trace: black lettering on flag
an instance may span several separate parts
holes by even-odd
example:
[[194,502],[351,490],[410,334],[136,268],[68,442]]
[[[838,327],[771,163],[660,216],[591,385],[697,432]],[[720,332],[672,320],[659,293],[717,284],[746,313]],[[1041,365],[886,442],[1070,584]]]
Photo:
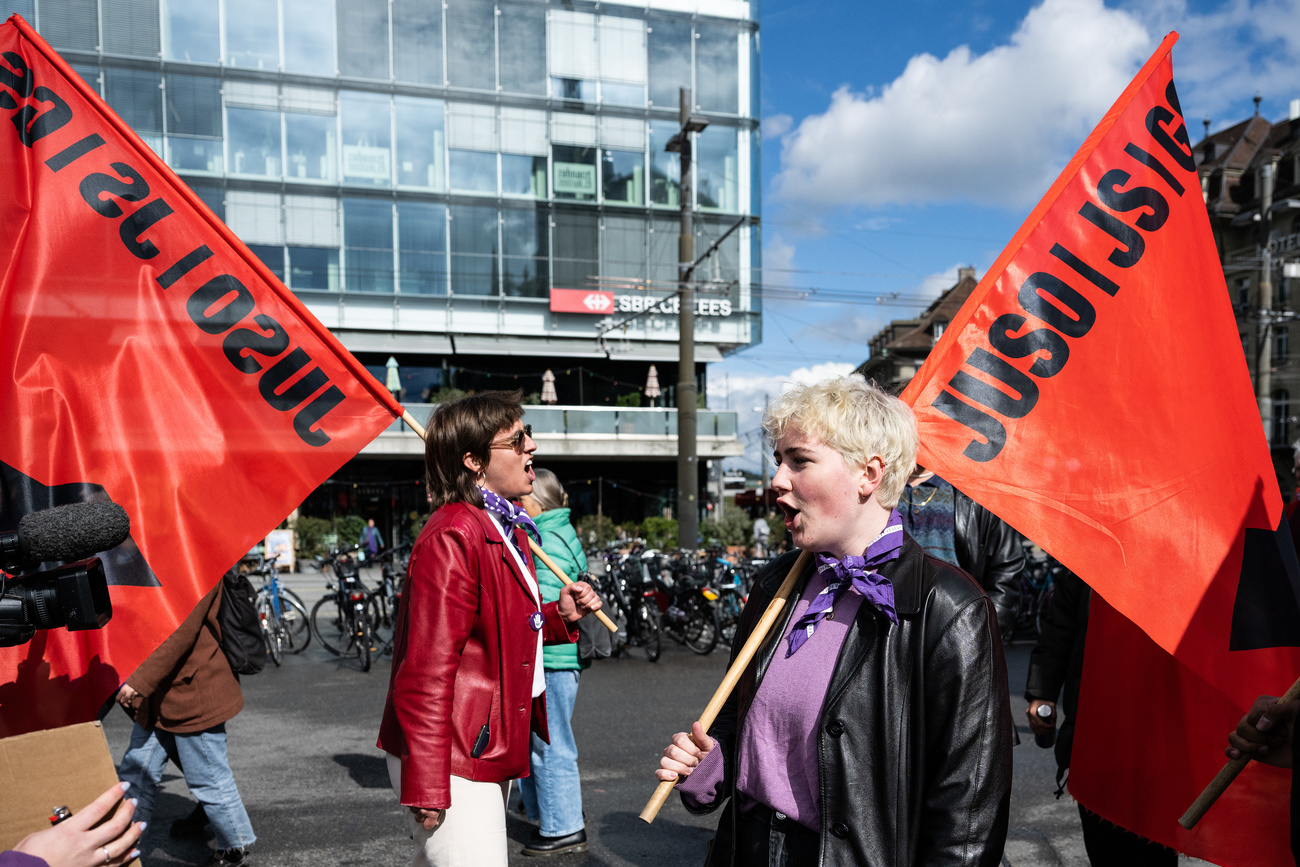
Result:
[[284,383],[314,361],[301,347],[297,347],[267,370],[259,381],[259,391],[270,406],[279,411],[288,411],[299,405],[329,382],[327,375],[318,367],[314,367],[287,388]]
[[[1023,309],[1069,337],[1078,338],[1086,335],[1095,322],[1096,316],[1094,307],[1088,300],[1058,277],[1047,272],[1035,272],[1026,279],[1019,290],[1018,299]],[[1050,298],[1060,302],[1060,307],[1051,302]]]
[[12,71],[0,63],[0,84],[13,90],[21,98],[27,98],[33,95],[35,84],[34,77],[20,54],[10,51],[5,51],[1,57],[12,67]]
[[1176,195],[1181,197],[1185,191],[1184,187],[1160,161],[1153,155],[1134,144],[1130,142],[1125,147],[1125,152],[1139,162],[1157,172],[1165,181]]
[[[191,318],[202,331],[212,335],[221,334],[230,329],[255,308],[255,301],[248,289],[233,275],[222,274],[210,280],[194,292],[187,301],[186,308]],[[211,310],[219,304],[215,312]]]
[[1275,531],[1246,528],[1242,563],[1233,612],[1229,646],[1230,651],[1263,649],[1277,647],[1300,647],[1300,566],[1285,514]]
[[16,109],[18,104],[14,97],[6,91],[0,91],[0,109],[9,110]]
[[1098,183],[1097,193],[1102,202],[1114,211],[1123,213],[1149,207],[1150,213],[1141,213],[1135,221],[1138,228],[1150,232],[1156,231],[1163,226],[1169,215],[1168,201],[1151,187],[1139,186],[1121,192],[1119,188],[1127,184],[1132,176],[1120,169],[1113,169],[1105,173]]
[[213,256],[213,252],[204,244],[184,256],[155,279],[163,289],[168,289],[197,266]]
[[1171,78],[1166,88],[1165,94],[1167,102],[1181,117],[1183,115],[1173,79]]
[[175,212],[161,197],[147,203],[123,220],[119,228],[120,237],[129,252],[138,258],[148,260],[158,255],[159,249],[150,241],[139,237],[159,221]]
[[46,165],[54,172],[60,171],[86,154],[105,144],[104,139],[97,134],[91,134],[65,148],[55,155],[46,160]]
[[53,91],[45,87],[36,87],[34,97],[38,102],[52,106],[43,112],[33,106],[24,106],[10,119],[18,131],[20,142],[29,148],[39,140],[63,127],[72,120],[73,114],[67,103]]
[[1140,234],[1134,229],[1109,213],[1100,209],[1091,202],[1085,202],[1078,213],[1119,242],[1124,247],[1114,249],[1107,259],[1119,267],[1129,268],[1136,264],[1144,253],[1145,243]]
[[1039,396],[1038,387],[1030,377],[1004,360],[977,346],[966,360],[966,364],[988,374],[1014,392],[1015,397],[960,370],[954,374],[948,384],[953,390],[1007,418],[1016,419],[1026,416],[1035,406]]
[[1050,329],[1035,329],[1019,336],[1012,335],[1023,327],[1026,321],[1025,317],[1014,314],[1004,314],[994,321],[988,332],[990,344],[997,350],[1008,357],[1016,359],[1030,357],[1039,352],[1048,352],[1047,357],[1038,356],[1029,369],[1031,374],[1044,378],[1049,378],[1059,373],[1068,359],[1069,349],[1067,342],[1061,335]]
[[101,198],[106,194],[130,202],[140,201],[149,194],[149,186],[137,170],[122,162],[115,162],[110,165],[121,177],[127,179],[128,183],[103,173],[93,173],[85,177],[80,183],[79,188],[82,197],[90,207],[103,216],[111,218],[120,217],[123,212],[120,206],[115,202]]
[[344,400],[344,394],[340,389],[333,385],[316,397],[296,414],[294,421],[294,430],[304,442],[315,447],[323,446],[330,441],[330,437],[322,430],[312,430],[312,426],[320,422],[326,414]]
[[1179,117],[1163,106],[1154,106],[1147,114],[1145,122],[1148,130],[1156,141],[1180,167],[1190,172],[1196,171],[1186,126],[1180,121],[1174,131],[1172,137],[1164,126]]
[[1050,254],[1062,261],[1078,273],[1111,296],[1115,296],[1120,287],[1113,281],[1080,259],[1057,242],[1051,250]]
[[270,358],[280,355],[288,346],[290,341],[286,331],[274,318],[264,314],[256,314],[253,319],[259,327],[270,334],[264,334],[249,328],[238,328],[227,334],[223,341],[223,349],[226,356],[234,367],[244,373],[250,374],[262,371],[263,365],[249,353],[255,353]]
[[998,455],[1005,445],[1006,435],[1005,429],[1001,422],[978,409],[960,400],[948,391],[941,391],[934,400],[931,405],[949,417],[983,437],[986,441],[972,440],[963,451],[963,455],[972,460],[979,462],[988,462]]

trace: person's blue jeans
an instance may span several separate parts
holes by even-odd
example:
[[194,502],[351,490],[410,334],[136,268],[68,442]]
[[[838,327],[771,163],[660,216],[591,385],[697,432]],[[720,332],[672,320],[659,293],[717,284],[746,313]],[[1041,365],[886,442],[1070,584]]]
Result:
[[130,795],[137,799],[135,821],[149,821],[164,768],[169,758],[179,767],[191,792],[202,805],[215,833],[217,849],[227,849],[251,845],[256,839],[228,763],[225,724],[198,733],[178,734],[155,729],[149,730],[135,724],[127,751],[119,767],[119,779],[131,783]]
[[574,833],[584,827],[580,781],[577,763],[577,749],[571,723],[580,674],[578,670],[546,671],[545,675],[547,714],[550,744],[546,744],[535,734],[531,734],[530,757],[531,776],[520,780],[520,789],[523,805],[529,818],[539,821],[539,831],[545,837],[559,837]]

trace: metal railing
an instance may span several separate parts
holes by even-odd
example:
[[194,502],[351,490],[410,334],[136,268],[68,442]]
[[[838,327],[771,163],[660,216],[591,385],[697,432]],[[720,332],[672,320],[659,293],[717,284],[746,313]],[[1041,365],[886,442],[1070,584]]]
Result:
[[[524,423],[531,424],[535,435],[600,435],[618,437],[677,436],[677,408],[652,408],[525,405]],[[697,436],[732,438],[737,437],[737,412],[713,410],[697,410]],[[426,422],[434,405],[405,403],[404,407],[422,424]],[[399,420],[388,428],[388,432],[401,432],[406,426]]]

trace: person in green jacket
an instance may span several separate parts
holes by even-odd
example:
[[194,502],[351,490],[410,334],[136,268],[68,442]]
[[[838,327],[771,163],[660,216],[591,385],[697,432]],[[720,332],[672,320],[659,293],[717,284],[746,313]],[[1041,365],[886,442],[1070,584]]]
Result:
[[[523,850],[524,855],[548,855],[563,852],[581,852],[587,849],[576,747],[571,721],[581,670],[588,665],[579,659],[577,643],[564,645],[549,645],[542,648],[550,745],[535,734],[531,736],[530,763],[531,776],[520,780],[520,792],[526,816],[540,824]],[[542,549],[575,582],[586,569],[586,556],[569,519],[568,497],[555,474],[547,469],[537,469],[532,493],[520,501],[540,531]],[[563,583],[539,560],[537,572],[543,604],[558,599]]]

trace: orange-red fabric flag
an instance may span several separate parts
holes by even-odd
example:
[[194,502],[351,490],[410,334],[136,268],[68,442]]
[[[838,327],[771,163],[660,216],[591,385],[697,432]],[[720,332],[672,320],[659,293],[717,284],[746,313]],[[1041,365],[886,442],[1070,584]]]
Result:
[[96,631],[41,630],[29,645],[0,649],[0,736],[89,719],[132,671],[180,622],[220,576],[320,483],[401,414],[400,406],[27,24],[15,15],[0,27],[0,344],[0,531],[13,531],[26,512],[71,501],[108,499],[124,507],[131,520],[131,539],[105,556],[114,613],[107,627]]
[[[903,396],[918,413],[922,462],[1004,519],[1076,572],[1162,651],[1225,699],[1213,711],[1204,707],[1114,707],[1142,738],[1141,723],[1193,715],[1219,734],[1194,749],[1220,756],[1229,730],[1258,693],[1281,694],[1300,670],[1300,576],[1173,81],[1169,53],[1177,37],[1171,33],[1094,130],[976,288]],[[1154,798],[1161,789],[1156,771],[1121,782],[1114,762],[1086,805],[1128,828],[1134,822],[1104,799],[1104,791],[1133,785]],[[1116,696],[1144,673],[1125,666],[1109,671],[1086,670],[1085,684],[1108,678]],[[1133,828],[1168,844],[1175,829],[1153,829]],[[1075,748],[1074,781],[1090,771]]]

